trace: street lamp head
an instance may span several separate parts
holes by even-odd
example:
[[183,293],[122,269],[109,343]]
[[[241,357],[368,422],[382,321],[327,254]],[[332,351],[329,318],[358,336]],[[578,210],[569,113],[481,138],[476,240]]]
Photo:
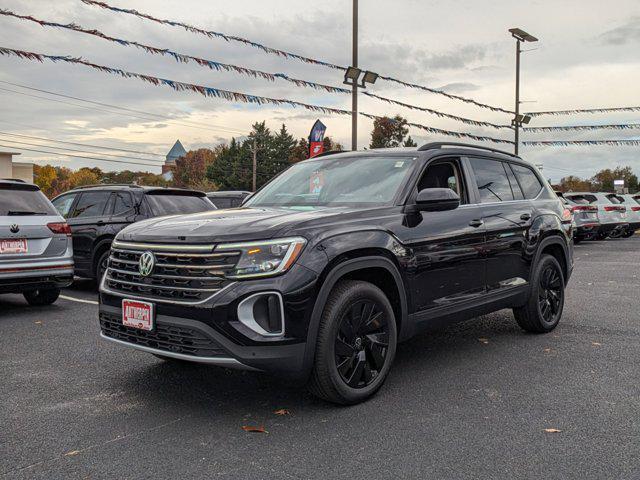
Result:
[[529,115],[524,114],[522,119],[522,123],[527,124],[531,121],[532,117]]
[[509,29],[509,31],[512,35],[512,36],[518,40],[525,42],[537,42],[538,40],[537,38],[530,34],[519,28],[513,28]]
[[376,73],[369,71],[365,71],[363,78],[363,84],[365,83],[374,84],[376,81],[379,75]]
[[350,66],[346,70],[344,76],[344,83],[347,84],[352,85],[356,83],[359,77],[362,72],[359,68]]

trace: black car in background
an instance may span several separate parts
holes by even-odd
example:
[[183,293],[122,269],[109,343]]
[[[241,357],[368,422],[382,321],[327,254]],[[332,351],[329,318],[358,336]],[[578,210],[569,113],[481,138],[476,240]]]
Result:
[[113,239],[118,232],[128,225],[141,220],[160,216],[196,213],[216,209],[203,192],[181,189],[139,186],[135,185],[97,185],[77,188],[53,198],[52,203],[69,224],[72,233],[75,269],[75,274],[82,277],[99,279],[104,271]]
[[245,191],[216,191],[212,192],[208,192],[207,197],[218,209],[239,207],[241,205],[245,198],[252,194],[251,192]]

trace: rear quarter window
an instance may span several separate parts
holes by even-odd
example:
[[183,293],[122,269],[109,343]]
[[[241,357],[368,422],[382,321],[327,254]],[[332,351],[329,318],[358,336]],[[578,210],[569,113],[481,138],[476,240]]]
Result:
[[534,171],[527,167],[519,165],[511,164],[511,167],[518,181],[526,199],[532,199],[538,196],[543,187],[543,186],[538,177],[534,172]]

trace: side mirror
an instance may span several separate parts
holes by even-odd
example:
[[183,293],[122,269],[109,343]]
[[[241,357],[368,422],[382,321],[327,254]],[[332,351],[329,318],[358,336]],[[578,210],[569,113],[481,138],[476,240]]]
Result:
[[441,211],[452,210],[456,208],[460,205],[460,198],[456,192],[448,188],[428,188],[420,191],[417,196],[416,201],[416,206],[418,211]]

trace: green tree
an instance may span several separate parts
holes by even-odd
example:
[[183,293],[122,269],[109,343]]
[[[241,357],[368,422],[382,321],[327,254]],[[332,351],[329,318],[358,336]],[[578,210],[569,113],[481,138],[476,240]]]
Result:
[[370,149],[383,148],[398,147],[403,145],[408,146],[415,146],[415,142],[410,137],[406,138],[408,134],[407,120],[397,114],[394,118],[382,117],[374,119],[374,124],[371,136]]

